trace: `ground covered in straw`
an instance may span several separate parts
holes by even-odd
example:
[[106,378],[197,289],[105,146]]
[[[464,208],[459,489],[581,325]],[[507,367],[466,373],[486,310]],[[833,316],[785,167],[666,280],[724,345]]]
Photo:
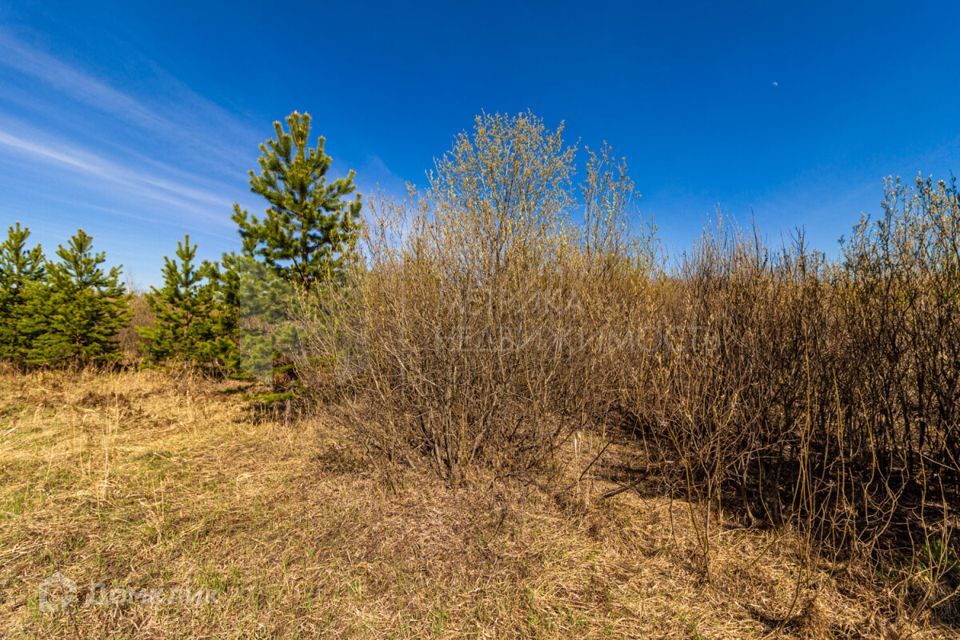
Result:
[[[385,471],[353,443],[334,410],[296,424],[255,422],[227,386],[144,373],[3,375],[0,379],[0,637],[370,637],[728,638],[793,637],[904,637],[915,629],[886,607],[883,595],[849,569],[799,574],[800,554],[785,533],[718,527],[713,534],[709,577],[700,568],[687,504],[653,492],[629,491],[601,500],[635,457],[625,442],[582,482],[526,483],[478,478],[450,489],[425,470]],[[587,442],[571,443],[569,478],[574,481],[589,459]],[[940,637],[947,632],[928,627],[921,636]]]

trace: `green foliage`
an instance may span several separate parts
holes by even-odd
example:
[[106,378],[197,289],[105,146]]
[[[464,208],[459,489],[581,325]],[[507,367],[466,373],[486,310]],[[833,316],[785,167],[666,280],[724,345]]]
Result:
[[291,318],[290,309],[296,294],[294,286],[263,263],[249,256],[232,254],[225,254],[223,260],[223,287],[225,300],[235,310],[238,326],[238,349],[237,370],[241,377],[252,378],[267,381],[278,372],[276,368],[278,362],[288,360],[290,355],[298,351],[300,339],[297,329]]
[[195,265],[197,246],[191,243],[188,235],[178,245],[175,259],[166,257],[163,271],[164,283],[160,289],[153,288],[145,299],[157,318],[155,324],[140,330],[140,335],[146,339],[146,352],[150,361],[157,363],[171,360],[190,363],[200,367],[210,374],[221,375],[230,370],[235,363],[234,333],[236,325],[236,310],[225,299],[220,285],[221,275],[218,264],[205,261]]
[[16,366],[23,368],[32,338],[26,324],[27,294],[32,285],[43,282],[45,276],[44,259],[41,247],[37,245],[31,249],[27,249],[27,241],[30,235],[29,229],[22,228],[19,222],[8,228],[8,237],[0,246],[0,360],[11,362]]
[[93,251],[92,238],[81,229],[70,240],[67,246],[58,247],[58,262],[46,264],[47,281],[45,286],[38,282],[30,283],[27,288],[26,331],[36,336],[27,354],[27,363],[34,364],[73,365],[105,364],[117,361],[120,355],[116,335],[127,320],[127,295],[120,281],[120,266],[104,271],[105,253]]
[[346,198],[356,190],[352,170],[346,177],[327,182],[326,175],[333,160],[324,151],[325,138],[319,137],[315,147],[310,147],[310,115],[295,112],[286,119],[287,131],[280,122],[275,122],[276,137],[261,145],[260,173],[250,172],[251,190],[267,199],[266,216],[260,219],[235,206],[233,220],[237,223],[243,244],[242,255],[225,255],[223,260],[225,296],[237,310],[239,326],[239,373],[271,384],[272,392],[258,397],[256,401],[267,407],[289,403],[300,387],[293,365],[301,351],[302,336],[293,318],[292,309],[299,294],[322,291],[326,286],[341,283],[347,266],[356,256],[361,199],[358,194],[352,202]]
[[234,209],[233,219],[238,225],[243,244],[243,255],[259,258],[277,274],[300,288],[310,289],[318,284],[337,280],[341,277],[345,264],[354,253],[358,236],[361,201],[359,193],[351,203],[344,198],[355,191],[353,170],[345,177],[327,183],[325,177],[332,160],[324,151],[325,138],[319,137],[315,148],[309,147],[311,117],[294,111],[287,119],[288,133],[279,122],[275,122],[276,138],[261,144],[260,175],[251,170],[251,190],[265,198],[269,205],[263,219],[250,215],[237,204]]

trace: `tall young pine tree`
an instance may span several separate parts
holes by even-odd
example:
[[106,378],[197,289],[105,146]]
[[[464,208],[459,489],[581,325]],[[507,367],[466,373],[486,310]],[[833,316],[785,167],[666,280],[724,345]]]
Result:
[[175,258],[166,257],[163,272],[164,283],[160,289],[155,288],[145,297],[156,318],[155,325],[139,330],[145,339],[148,358],[151,362],[177,361],[193,364],[214,375],[224,375],[233,366],[235,353],[234,338],[235,312],[225,301],[221,290],[219,265],[204,260],[198,266],[195,262],[197,247],[187,235],[178,245]]
[[249,214],[238,205],[234,207],[233,219],[238,225],[245,254],[259,259],[276,272],[299,288],[308,290],[319,284],[334,281],[342,274],[345,263],[354,253],[358,235],[361,198],[359,194],[350,202],[345,198],[356,191],[352,169],[346,177],[327,182],[326,175],[333,159],[324,152],[325,138],[319,136],[315,147],[310,147],[310,114],[294,112],[286,120],[289,131],[285,131],[280,122],[275,122],[276,138],[261,144],[260,174],[250,171],[250,189],[267,200],[268,206],[262,219]]
[[9,227],[7,239],[0,245],[0,359],[13,363],[16,367],[23,367],[33,336],[26,322],[27,300],[31,287],[42,285],[45,276],[44,259],[41,247],[37,245],[31,249],[27,249],[27,241],[30,235],[29,228],[22,228],[18,221],[15,226]]
[[94,253],[91,237],[80,228],[66,246],[59,246],[57,252],[58,261],[46,264],[47,286],[35,288],[28,301],[28,329],[38,334],[27,355],[27,361],[32,364],[71,365],[107,364],[118,360],[120,356],[117,334],[126,321],[128,296],[120,280],[121,270],[119,266],[104,271],[105,253]]
[[233,219],[237,224],[243,245],[242,255],[226,255],[223,262],[231,298],[239,308],[242,372],[262,380],[270,375],[277,397],[289,395],[294,377],[292,363],[299,349],[299,334],[292,319],[293,295],[317,290],[341,280],[347,262],[354,257],[359,231],[361,197],[347,198],[356,191],[353,170],[345,177],[327,182],[326,175],[333,159],[324,152],[325,139],[319,136],[315,146],[310,146],[311,117],[294,111],[286,120],[287,131],[279,121],[274,123],[276,137],[261,144],[260,173],[250,172],[250,189],[268,201],[264,217],[259,219],[235,204]]

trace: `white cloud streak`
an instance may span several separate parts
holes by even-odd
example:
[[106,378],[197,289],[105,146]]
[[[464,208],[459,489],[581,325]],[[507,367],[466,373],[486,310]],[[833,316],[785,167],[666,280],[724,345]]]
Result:
[[[88,151],[76,148],[61,141],[45,143],[25,138],[0,129],[0,146],[25,157],[57,165],[73,172],[82,174],[126,188],[135,194],[162,204],[175,206],[180,210],[202,215],[209,220],[225,224],[230,221],[226,215],[233,203],[222,195],[186,185],[154,174],[141,172],[110,161]],[[220,216],[212,211],[225,212]]]
[[62,62],[53,56],[18,41],[8,30],[0,29],[0,64],[26,75],[42,80],[54,88],[88,105],[134,121],[147,128],[152,128],[165,124],[165,119],[135,99],[92,76]]
[[[7,93],[21,116],[30,120],[31,127],[14,118],[0,118],[0,148],[22,160],[51,164],[76,175],[94,177],[97,181],[85,181],[82,187],[96,189],[99,180],[113,185],[111,191],[104,193],[105,203],[119,209],[126,203],[136,206],[141,197],[174,209],[173,214],[188,214],[226,225],[235,195],[226,196],[234,190],[208,178],[216,174],[228,181],[243,176],[244,157],[255,151],[258,136],[240,120],[147,62],[143,65],[150,71],[153,92],[150,105],[83,69],[24,42],[8,30],[0,27],[0,66],[14,82]],[[161,149],[177,166],[160,161],[155,153],[145,154],[142,149]],[[134,135],[117,128],[121,122],[143,133]],[[117,197],[117,191],[124,191],[123,203]],[[16,166],[21,171],[29,165],[20,164]]]

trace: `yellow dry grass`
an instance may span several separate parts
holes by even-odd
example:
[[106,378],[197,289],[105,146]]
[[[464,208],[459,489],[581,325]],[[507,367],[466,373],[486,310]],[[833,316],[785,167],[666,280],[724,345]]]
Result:
[[[904,637],[915,629],[885,608],[886,599],[854,576],[817,570],[796,593],[800,548],[784,533],[717,528],[709,580],[698,572],[687,504],[628,491],[605,501],[595,496],[614,486],[601,480],[566,491],[474,477],[465,487],[450,488],[430,474],[408,470],[387,475],[352,445],[349,432],[329,413],[295,424],[255,424],[225,387],[154,373],[0,375],[0,637],[221,638],[278,637],[468,637],[617,638]],[[84,601],[96,583],[101,594],[120,589],[183,589],[208,595],[203,601],[159,603],[121,598]],[[78,584],[78,603],[49,613],[40,597],[40,583],[57,571]],[[571,453],[571,478],[589,460]],[[925,629],[926,638],[946,635],[944,630]]]

